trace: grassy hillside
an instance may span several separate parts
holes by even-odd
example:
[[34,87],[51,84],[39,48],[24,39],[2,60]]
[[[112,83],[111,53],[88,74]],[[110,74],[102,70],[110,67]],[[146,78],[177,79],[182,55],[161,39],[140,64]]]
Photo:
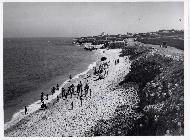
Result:
[[141,38],[137,40],[140,42],[147,44],[159,45],[162,44],[163,41],[167,42],[168,46],[174,47],[178,49],[184,50],[184,40],[178,38],[170,37],[161,37],[157,38],[145,38],[141,39]]
[[159,48],[147,47],[142,47],[137,46],[131,47],[127,47],[122,50],[121,56],[130,56],[131,64],[131,71],[125,77],[125,78],[118,86],[126,89],[127,90],[132,87],[132,89],[136,91],[140,100],[137,106],[132,107],[132,112],[128,112],[128,108],[131,107],[127,105],[119,106],[118,107],[115,112],[115,116],[109,120],[102,120],[98,122],[96,126],[92,128],[90,132],[87,133],[87,136],[92,135],[96,136],[107,135],[114,135],[112,136],[123,135],[183,135],[184,131],[184,74],[183,53],[180,55],[177,51],[175,56],[172,52],[172,55],[169,54],[169,50],[165,51],[166,50],[159,51]]
[[162,135],[166,134],[166,131],[173,135],[183,135],[184,113],[184,67],[183,60],[178,60],[180,59],[175,60],[171,58],[165,56],[165,54],[151,53],[153,48],[143,48],[143,50],[137,47],[134,47],[132,53],[129,53],[130,48],[123,50],[123,55],[131,55],[132,58],[137,57],[133,61],[131,67],[131,72],[126,76],[124,82],[120,83],[121,85],[125,83],[133,82],[139,85],[138,94],[140,98],[139,107],[137,111],[144,114],[143,119],[139,119],[139,121],[143,125],[142,129],[137,127],[139,130],[132,134],[136,135],[138,131],[139,135]]

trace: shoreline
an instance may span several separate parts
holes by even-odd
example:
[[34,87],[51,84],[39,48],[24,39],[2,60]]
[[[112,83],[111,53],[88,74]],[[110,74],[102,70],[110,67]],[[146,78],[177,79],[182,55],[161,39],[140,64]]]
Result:
[[[113,49],[109,50],[101,49],[98,53],[102,56],[106,56],[108,59],[105,61],[109,61],[110,65],[106,70],[108,71],[108,76],[101,80],[96,80],[93,74],[89,74],[94,65],[98,66],[101,62],[96,61],[91,65],[89,65],[88,70],[82,72],[82,75],[79,74],[73,77],[73,79],[76,78],[74,82],[77,82],[77,79],[82,80],[82,83],[89,82],[89,85],[92,90],[92,97],[87,96],[83,101],[83,105],[81,107],[80,104],[79,99],[75,98],[74,99],[64,100],[60,99],[60,101],[49,107],[45,110],[41,111],[40,110],[27,116],[17,124],[9,128],[4,131],[5,136],[29,136],[33,135],[40,136],[38,135],[48,136],[84,136],[85,131],[86,131],[96,124],[97,121],[103,118],[109,118],[114,115],[114,111],[120,103],[124,104],[124,99],[120,99],[120,96],[124,94],[125,90],[124,92],[121,88],[117,91],[112,90],[118,85],[118,83],[122,81],[124,77],[129,71],[130,65],[130,61],[124,57],[118,57],[122,49]],[[32,131],[36,131],[28,126],[36,127],[35,124],[43,126],[38,126],[43,130],[45,126],[44,134],[31,132],[27,129],[32,129]],[[70,103],[74,101],[74,109],[70,111]],[[114,64],[114,60],[120,58],[120,63],[116,65]],[[60,129],[62,130],[56,133],[51,131],[52,127],[54,129]],[[73,125],[73,117],[76,118]],[[24,130],[19,130],[20,128],[24,128]],[[67,85],[68,81],[63,84]],[[34,123],[38,120],[38,124]],[[59,93],[55,95],[56,98]],[[52,121],[56,123],[51,124]],[[96,60],[100,60],[100,56],[99,58]],[[43,122],[47,120],[49,122]],[[59,88],[61,89],[62,84]],[[27,125],[29,122],[29,126]],[[62,135],[59,133],[63,133]]]
[[[183,52],[176,49],[167,48],[167,49],[152,45],[147,45],[142,48],[138,46],[129,47],[122,50],[121,49],[99,50],[101,57],[107,57],[108,67],[104,69],[104,79],[97,79],[97,75],[86,70],[84,75],[75,75],[84,85],[87,81],[92,91],[92,95],[83,98],[83,104],[80,104],[80,100],[77,98],[62,99],[43,111],[39,110],[23,119],[16,125],[4,131],[4,137],[21,136],[28,137],[37,136],[76,137],[105,136],[133,136],[138,135],[142,136],[169,135],[183,135],[183,88],[183,61]],[[103,65],[102,61],[97,61],[88,67],[92,68],[96,63],[96,67]],[[174,80],[177,73],[179,75],[178,80]],[[165,117],[165,114],[172,114],[173,118],[169,116]],[[74,103],[74,108],[71,109],[71,103]],[[168,89],[163,85],[168,83]],[[115,64],[115,60],[119,60],[119,63]],[[175,99],[175,102],[171,102],[171,99]],[[179,112],[176,117],[175,111]],[[166,125],[162,123],[166,121]],[[176,129],[172,127],[176,125]],[[165,133],[169,130],[169,134]],[[73,82],[78,82],[77,80]]]
[[[26,117],[27,117],[40,110],[41,106],[41,101],[39,100],[36,101],[28,105],[27,108],[29,110],[26,116],[24,113],[24,109],[21,109],[13,114],[10,120],[10,121],[4,123],[4,131],[10,128],[11,127],[12,127],[21,121]],[[49,101],[45,100],[45,102],[48,106],[48,107],[52,106],[52,104],[56,101],[54,101],[57,97],[58,96],[61,94],[61,88],[63,87],[65,88],[70,83],[70,79],[68,79],[62,83],[59,88],[59,90],[56,90],[54,94],[53,95],[49,95]],[[89,64],[86,70],[73,76],[71,83],[75,83],[76,81],[90,72],[95,65],[96,67],[97,60],[96,58],[96,61],[93,62]],[[94,52],[98,54],[98,58],[101,54],[100,55],[100,51],[97,50],[98,51]]]

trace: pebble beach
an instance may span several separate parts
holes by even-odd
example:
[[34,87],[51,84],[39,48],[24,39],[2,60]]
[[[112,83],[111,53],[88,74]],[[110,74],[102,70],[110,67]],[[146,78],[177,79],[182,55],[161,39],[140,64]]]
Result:
[[[57,91],[54,95],[52,95],[47,103],[48,109],[42,110],[35,110],[31,111],[28,107],[29,112],[32,111],[27,116],[21,115],[17,122],[13,122],[6,126],[4,135],[9,137],[16,136],[24,137],[39,136],[52,136],[56,137],[81,136],[85,136],[85,132],[88,131],[91,127],[95,126],[98,120],[102,119],[106,120],[111,118],[114,114],[115,109],[119,106],[126,104],[133,105],[137,104],[138,101],[136,93],[132,90],[127,92],[124,88],[117,87],[119,83],[123,80],[124,76],[130,71],[130,60],[126,57],[118,57],[122,49],[113,49],[109,50],[103,49],[98,50],[99,55],[97,59],[97,62],[92,65],[90,69],[82,74],[75,77],[74,76],[72,80],[68,80],[60,86],[60,90],[62,87],[66,87],[72,83],[75,85],[80,81],[82,81],[83,85],[88,81],[89,87],[92,91],[91,95],[87,94],[87,96],[83,97],[82,104],[80,100],[74,95],[71,99],[69,95],[67,99],[61,98],[61,90]],[[108,63],[108,67],[105,68],[103,73],[104,73],[103,79],[99,79],[93,72],[92,67],[98,67],[102,63],[100,60],[101,57],[105,57],[108,59],[104,60]],[[115,59],[119,59],[119,63],[115,64]],[[58,96],[60,96],[60,99],[57,103],[56,98]],[[128,96],[127,98],[123,98],[123,96]],[[73,108],[71,107],[71,103],[73,103]]]

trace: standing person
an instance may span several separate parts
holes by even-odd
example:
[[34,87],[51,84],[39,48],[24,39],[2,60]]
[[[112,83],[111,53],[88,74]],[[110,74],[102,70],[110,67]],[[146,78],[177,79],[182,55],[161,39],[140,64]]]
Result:
[[59,96],[57,96],[57,102],[59,102]]
[[82,91],[83,87],[81,80],[80,83],[80,92],[82,97],[82,95],[83,89]]
[[71,104],[71,108],[73,111],[73,101]]
[[85,98],[88,93],[89,87],[88,83],[87,82],[84,88],[85,90]]
[[78,82],[77,89],[78,96],[79,98],[80,88],[80,84]]
[[43,100],[44,93],[42,91],[41,96],[41,102],[43,102],[44,98]]
[[80,96],[81,106],[82,108],[82,99],[83,101],[82,97],[83,96]]
[[68,92],[65,92],[65,96],[64,94],[66,100],[67,100]]
[[59,90],[59,85],[57,83],[56,90]]
[[55,87],[53,87],[51,91],[52,95],[55,93]]
[[69,86],[68,89],[68,94],[71,94],[71,86]]
[[91,97],[92,90],[90,88],[90,99]]
[[61,90],[62,95],[62,99],[65,95],[65,90],[63,86],[62,88],[62,92]]
[[25,105],[25,116],[27,113],[27,107]]
[[69,76],[70,81],[72,78],[71,73]]
[[48,93],[46,96],[46,100],[48,100]]
[[74,84],[71,84],[71,91],[74,95],[74,86],[75,88]]

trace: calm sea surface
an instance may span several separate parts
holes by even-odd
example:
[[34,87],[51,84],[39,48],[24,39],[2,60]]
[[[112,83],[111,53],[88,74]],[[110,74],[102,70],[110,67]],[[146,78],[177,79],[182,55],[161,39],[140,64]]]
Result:
[[51,87],[62,83],[68,79],[69,74],[73,75],[73,76],[86,70],[89,64],[96,60],[95,59],[94,52],[86,51],[83,48],[72,45],[72,38],[20,38],[12,39],[4,39],[3,48],[3,70],[4,110],[4,116],[5,122],[9,121],[14,113],[20,110],[26,105],[32,104],[35,101],[40,99],[40,95],[42,91],[46,94],[50,93]]

